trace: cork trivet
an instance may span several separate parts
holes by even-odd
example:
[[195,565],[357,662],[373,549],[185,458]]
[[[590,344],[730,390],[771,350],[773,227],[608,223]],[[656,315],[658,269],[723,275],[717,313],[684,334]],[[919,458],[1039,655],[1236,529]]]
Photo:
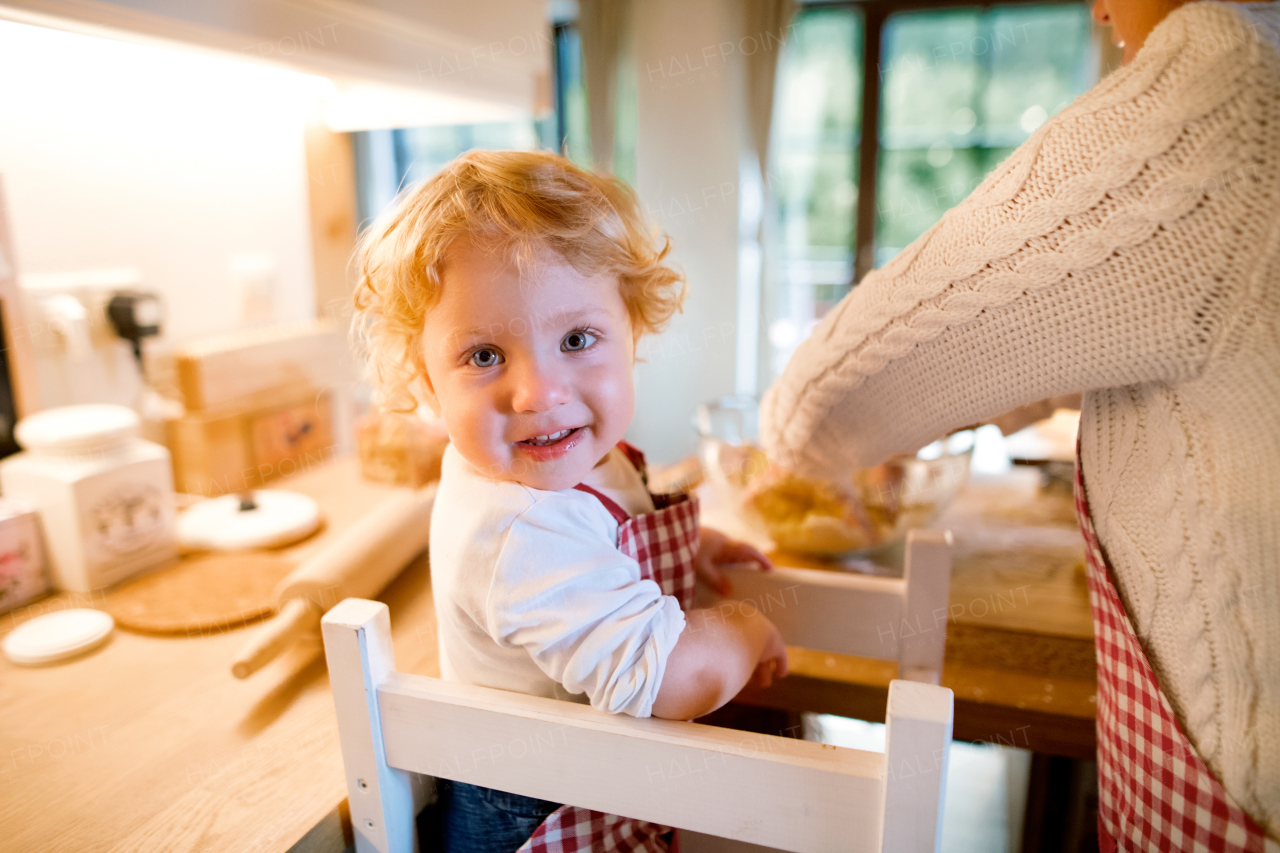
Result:
[[142,633],[189,636],[231,630],[272,614],[275,608],[272,592],[280,580],[296,567],[296,561],[278,553],[262,552],[238,552],[184,557],[178,563],[145,575],[106,594],[105,608],[122,628]]

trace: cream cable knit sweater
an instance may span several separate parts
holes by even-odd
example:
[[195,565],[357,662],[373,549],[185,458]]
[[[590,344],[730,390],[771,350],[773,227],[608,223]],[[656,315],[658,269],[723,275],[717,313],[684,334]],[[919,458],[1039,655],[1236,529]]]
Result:
[[1229,792],[1273,837],[1280,836],[1280,1],[1253,3],[1193,2],[1172,13],[1155,29],[1134,62],[1112,74],[1039,129],[965,200],[884,268],[871,274],[827,316],[765,396],[762,425],[766,445],[775,456],[815,473],[874,465],[893,453],[913,451],[944,433],[1043,398],[1084,390],[1081,437],[1084,474],[1097,533],[1114,566],[1122,596],[1184,731]]

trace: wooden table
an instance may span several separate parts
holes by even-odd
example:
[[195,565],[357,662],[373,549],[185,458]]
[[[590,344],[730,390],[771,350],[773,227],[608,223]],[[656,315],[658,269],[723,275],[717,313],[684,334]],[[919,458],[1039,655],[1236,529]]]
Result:
[[[242,629],[181,639],[144,636],[117,630],[106,646],[82,658],[42,669],[0,664],[0,851],[341,851],[351,839],[334,713],[320,647],[297,648],[243,682],[230,676],[230,662],[250,633]],[[1070,500],[1035,497],[1027,475],[971,484],[942,522],[957,536],[944,684],[956,691],[956,736],[1081,757],[1092,756],[1093,698],[1092,642],[1083,577],[1077,568],[1083,552],[1068,520]],[[792,648],[792,674],[767,691],[743,692],[740,702],[882,720],[892,665]],[[426,560],[418,559],[379,597],[389,605],[399,670],[438,676],[435,618]],[[375,506],[389,489],[359,480],[353,460],[342,460],[296,478],[289,486],[316,496],[330,518],[328,536]],[[0,635],[34,615],[64,606],[101,606],[99,598],[63,594],[0,617]]]
[[[346,794],[333,706],[320,646],[297,647],[243,682],[230,675],[231,660],[250,634],[252,627],[179,638],[140,635],[117,629],[104,647],[77,659],[44,668],[21,667],[0,659],[0,851],[167,851],[233,851],[342,850],[351,833],[342,826]],[[390,603],[400,666],[434,675],[436,654],[433,610],[425,558],[408,568],[382,596]],[[294,478],[287,486],[317,498],[329,521],[325,532],[297,547],[303,552],[317,547],[396,490],[361,480],[355,460],[345,458]],[[59,594],[0,617],[0,635],[39,614],[67,607],[103,607],[104,594]]]

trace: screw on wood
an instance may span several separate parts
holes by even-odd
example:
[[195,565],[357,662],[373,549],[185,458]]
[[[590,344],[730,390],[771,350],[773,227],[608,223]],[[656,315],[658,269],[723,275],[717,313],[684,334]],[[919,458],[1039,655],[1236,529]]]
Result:
[[372,829],[374,825],[373,821],[370,819],[365,819],[364,824],[367,829]]
[[362,777],[357,780],[358,787],[363,791],[368,790],[368,784]]

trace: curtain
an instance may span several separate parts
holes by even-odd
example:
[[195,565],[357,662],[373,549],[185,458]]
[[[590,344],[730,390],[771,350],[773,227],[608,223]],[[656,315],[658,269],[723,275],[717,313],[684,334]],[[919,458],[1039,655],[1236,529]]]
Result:
[[593,169],[600,172],[612,172],[613,164],[618,88],[618,69],[623,46],[624,29],[630,9],[630,0],[579,0],[578,30],[581,46]]
[[743,13],[744,34],[739,46],[745,64],[747,117],[751,141],[760,161],[761,175],[767,174],[768,149],[776,72],[781,45],[796,9],[796,0],[740,0]]
[[[624,47],[623,40],[632,0],[580,0],[578,26],[581,43],[593,169],[610,172],[613,166],[618,88],[618,68]],[[750,139],[760,162],[762,175],[766,170],[775,78],[780,47],[797,6],[796,0],[740,0],[735,4],[741,11],[741,37],[737,46],[745,68],[747,119]]]
[[768,170],[769,142],[777,68],[782,45],[797,7],[795,0],[740,0],[742,36],[738,46],[745,66],[745,117],[747,135],[758,161],[762,204],[756,219],[740,233],[739,259],[754,257],[757,261],[753,272],[739,272],[739,318],[740,336],[737,392],[755,394],[771,377],[771,371],[761,359],[760,340],[767,340],[769,320],[766,294],[778,272],[769,233],[769,217],[765,215],[771,193]]

